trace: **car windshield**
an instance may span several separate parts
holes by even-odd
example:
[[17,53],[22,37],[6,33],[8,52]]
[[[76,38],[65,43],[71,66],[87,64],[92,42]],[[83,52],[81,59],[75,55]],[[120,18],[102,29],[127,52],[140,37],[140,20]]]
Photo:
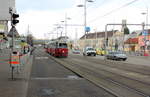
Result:
[[87,50],[95,50],[92,48],[87,48]]

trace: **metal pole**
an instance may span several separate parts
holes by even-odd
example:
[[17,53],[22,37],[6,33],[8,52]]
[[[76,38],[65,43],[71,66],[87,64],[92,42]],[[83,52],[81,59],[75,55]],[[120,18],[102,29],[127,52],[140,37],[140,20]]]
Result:
[[[149,35],[148,26],[146,26],[147,32],[147,38],[145,34],[145,37],[146,41],[149,40],[148,33]],[[146,20],[146,24],[148,24],[148,13],[149,15],[148,11],[148,7],[147,6],[147,11]],[[145,50],[147,50],[147,46],[145,41]]]
[[14,31],[15,27],[13,25],[12,27],[12,53],[14,50]]
[[97,38],[97,30],[95,28],[95,36],[96,34],[95,39],[95,47],[97,47],[97,41],[98,43]]
[[67,14],[65,14],[65,38],[67,35]]
[[88,1],[84,0],[84,27],[85,37],[84,35],[85,42],[84,46],[86,46],[86,25],[87,27],[86,18],[86,13],[87,15],[86,10],[86,2]]
[[104,53],[105,51],[104,57],[105,55],[104,60],[106,60],[106,56],[107,44],[107,27],[108,25],[106,23],[105,27],[105,31],[104,44]]
[[[144,37],[144,53],[145,55],[146,47],[146,37]],[[144,34],[144,30],[145,24],[143,21],[142,26],[142,31]],[[146,35],[145,34],[145,36],[146,36]]]
[[77,42],[78,33],[77,32],[77,27],[75,30],[75,47],[78,47]]
[[105,36],[104,40],[105,38],[105,43],[104,48],[106,53],[107,47],[108,42],[107,44],[108,41],[106,40],[108,39],[107,32],[107,26],[109,25],[105,25]]
[[[146,24],[148,24],[148,13],[149,15],[148,11],[148,7],[147,6],[146,18]],[[145,27],[148,29],[148,26]]]
[[11,77],[13,81],[14,79],[14,66],[12,66],[11,70],[12,68],[12,71],[11,74],[12,72]]
[[14,35],[15,25],[13,25],[12,20],[13,16],[12,18],[13,12],[12,13],[13,9],[11,8],[9,8],[9,12],[11,16],[11,20],[12,32],[12,53],[14,49]]
[[57,29],[57,39],[58,37],[58,27]]

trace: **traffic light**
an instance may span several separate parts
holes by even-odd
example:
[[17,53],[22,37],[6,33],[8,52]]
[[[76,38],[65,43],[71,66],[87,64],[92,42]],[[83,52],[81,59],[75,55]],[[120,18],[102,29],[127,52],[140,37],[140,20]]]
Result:
[[12,16],[12,24],[15,25],[20,22],[19,21],[19,20],[16,19],[19,17],[19,14],[17,14],[13,13]]

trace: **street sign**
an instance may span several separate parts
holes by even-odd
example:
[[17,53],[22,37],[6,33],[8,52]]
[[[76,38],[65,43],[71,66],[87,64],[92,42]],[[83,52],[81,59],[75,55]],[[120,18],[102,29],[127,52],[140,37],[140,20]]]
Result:
[[148,36],[148,31],[146,30],[142,32],[142,35],[146,36],[147,34]]
[[12,37],[14,33],[14,38],[15,37],[19,37],[19,34],[16,28],[14,27],[12,27],[9,32],[8,35],[10,37]]
[[88,32],[90,32],[91,28],[90,30],[90,27],[85,27],[85,31]]

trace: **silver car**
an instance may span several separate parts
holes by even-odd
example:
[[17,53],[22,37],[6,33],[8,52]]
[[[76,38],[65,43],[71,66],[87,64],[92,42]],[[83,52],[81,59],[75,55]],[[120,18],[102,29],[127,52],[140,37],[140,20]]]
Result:
[[107,59],[116,60],[123,60],[123,61],[127,60],[127,55],[124,53],[120,51],[110,51],[112,52],[108,52],[108,54],[106,56]]

